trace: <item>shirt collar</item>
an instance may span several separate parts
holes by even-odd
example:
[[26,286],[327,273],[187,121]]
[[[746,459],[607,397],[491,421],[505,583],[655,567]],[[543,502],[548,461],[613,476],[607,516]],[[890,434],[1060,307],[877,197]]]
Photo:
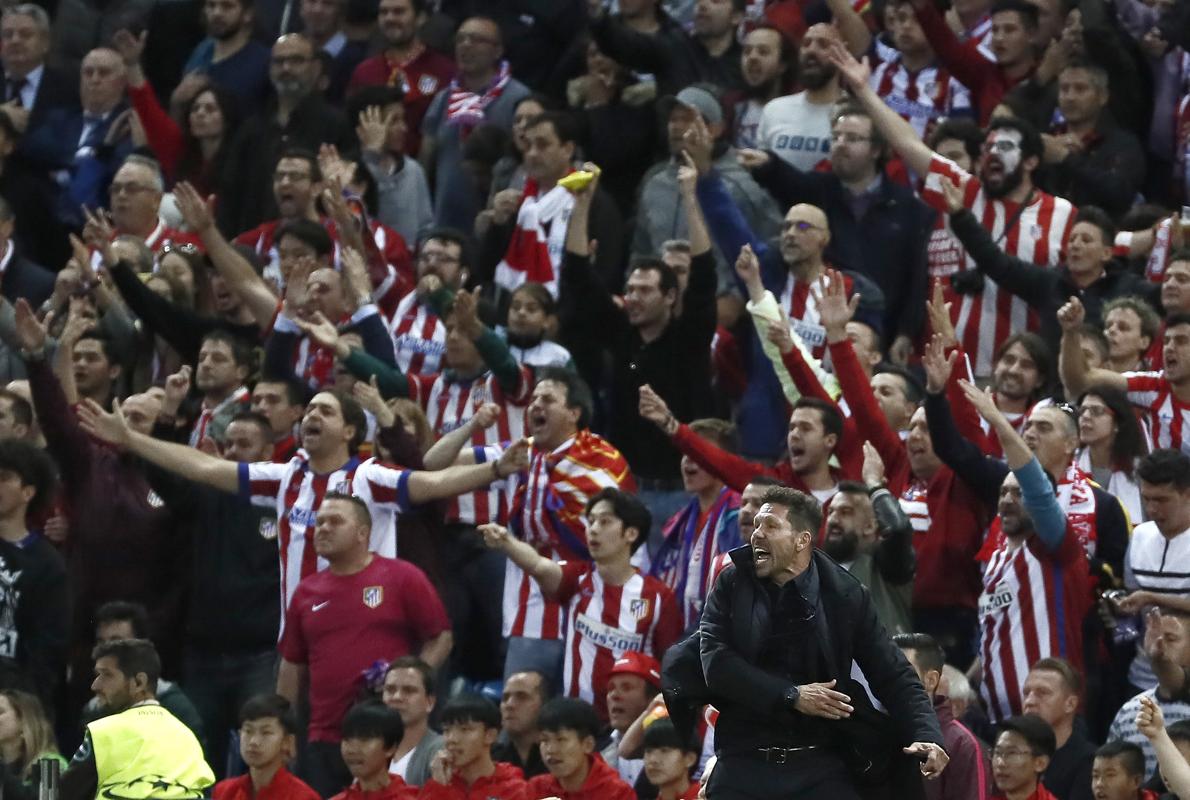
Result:
[[818,603],[819,591],[819,578],[813,557],[811,559],[808,568],[794,578],[794,585],[803,598],[811,608],[816,607]]
[[45,67],[42,63],[28,73],[25,77],[27,87],[31,88],[35,91],[39,86],[45,72]]

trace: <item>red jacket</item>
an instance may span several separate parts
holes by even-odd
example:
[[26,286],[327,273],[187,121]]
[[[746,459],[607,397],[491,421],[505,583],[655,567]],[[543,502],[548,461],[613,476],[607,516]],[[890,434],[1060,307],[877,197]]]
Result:
[[359,782],[355,781],[342,792],[334,796],[331,800],[415,800],[418,795],[418,789],[405,783],[403,779],[395,774],[390,774],[390,782],[386,787],[375,791],[365,791],[360,788]]
[[611,767],[598,755],[588,756],[590,765],[588,775],[581,788],[574,792],[567,792],[552,775],[548,773],[534,777],[528,782],[527,800],[539,800],[550,797],[557,797],[563,800],[636,800],[635,791],[622,780],[617,771]]
[[418,796],[419,800],[528,800],[528,785],[523,776],[522,770],[508,763],[496,762],[495,771],[491,776],[478,778],[471,786],[465,784],[462,778],[456,775],[448,786],[431,779],[423,785]]
[[[1046,790],[1044,786],[1039,783],[1036,791],[1027,798],[1027,800],[1058,800],[1053,794]],[[1007,800],[1004,794],[994,794],[991,800]]]
[[991,789],[991,776],[989,756],[975,735],[965,726],[954,719],[949,699],[942,695],[935,695],[933,703],[943,735],[943,745],[950,759],[945,770],[937,780],[923,782],[927,800],[987,800]]
[[[967,485],[943,464],[924,484],[929,526],[925,531],[915,531],[913,542],[917,560],[913,597],[913,608],[959,607],[974,609],[983,587],[975,559],[989,521],[989,512]],[[872,442],[885,464],[886,483],[895,497],[902,498],[914,488],[915,478],[910,468],[906,446],[897,433],[891,430],[849,341],[830,344],[831,359],[860,438]]]
[[254,792],[251,775],[247,774],[218,782],[213,789],[212,800],[320,800],[319,794],[282,766],[267,785],[258,793]]
[[997,106],[1008,91],[1028,77],[1012,78],[995,62],[988,59],[980,52],[978,39],[960,42],[935,6],[929,2],[915,7],[916,17],[928,42],[935,52],[939,62],[953,77],[970,90],[971,98],[978,111],[980,125],[987,125],[993,109]]

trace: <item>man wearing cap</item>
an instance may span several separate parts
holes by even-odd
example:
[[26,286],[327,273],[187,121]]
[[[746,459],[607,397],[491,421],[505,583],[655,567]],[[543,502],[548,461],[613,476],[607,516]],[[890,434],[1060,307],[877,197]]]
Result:
[[606,701],[609,721],[612,729],[610,742],[601,754],[606,762],[619,773],[621,778],[630,785],[634,786],[644,767],[644,758],[624,758],[619,755],[619,744],[625,733],[632,724],[646,709],[651,699],[659,692],[661,679],[659,663],[657,659],[639,652],[629,651],[615,661],[608,680]]
[[1053,730],[1041,717],[1031,714],[1006,718],[997,725],[998,732],[992,751],[992,771],[996,789],[991,800],[1058,800],[1041,784],[1041,776],[1049,765],[1056,748]]
[[[682,89],[676,96],[664,98],[660,106],[665,117],[669,157],[653,166],[642,179],[640,196],[631,251],[632,257],[656,257],[667,240],[689,238],[686,219],[680,199],[677,171],[682,162],[682,151],[689,151],[699,167],[700,175],[713,168],[732,200],[756,235],[768,241],[779,233],[780,214],[774,201],[737,162],[736,151],[725,137],[727,129],[721,104],[709,86],[695,84]],[[728,264],[735,259],[736,253],[718,252],[716,258],[721,285],[730,285]]]
[[[699,652],[706,687],[719,714],[715,729],[716,768],[707,787],[708,796],[721,800],[818,800],[859,800],[858,783],[890,786],[892,798],[920,796],[922,778],[938,778],[948,762],[937,717],[913,668],[880,623],[867,590],[838,564],[812,548],[822,524],[822,511],[813,496],[781,487],[769,489],[756,517],[750,545],[731,551],[732,563],[720,576],[705,605],[699,631]],[[877,713],[863,688],[850,676],[855,661],[876,698],[888,711]],[[667,660],[667,683],[673,674]],[[692,684],[686,694],[699,692]]]

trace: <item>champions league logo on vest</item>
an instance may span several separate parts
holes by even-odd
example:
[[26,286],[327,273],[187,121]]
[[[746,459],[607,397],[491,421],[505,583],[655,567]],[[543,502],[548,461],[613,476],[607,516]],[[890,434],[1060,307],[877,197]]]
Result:
[[128,782],[104,787],[98,792],[97,797],[106,800],[146,800],[150,798],[157,800],[200,800],[205,796],[204,792],[174,783],[159,775],[145,775]]

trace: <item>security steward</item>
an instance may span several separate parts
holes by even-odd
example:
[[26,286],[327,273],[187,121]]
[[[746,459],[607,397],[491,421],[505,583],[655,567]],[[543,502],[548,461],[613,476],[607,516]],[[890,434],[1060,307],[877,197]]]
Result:
[[[161,670],[159,655],[150,640],[128,639],[100,643],[93,651],[96,678],[91,686],[101,706],[109,715],[88,723],[83,742],[60,779],[60,800],[201,800],[214,782],[214,774],[204,759],[200,743],[188,728],[160,705],[154,696]],[[4,798],[31,798],[36,796],[5,772],[3,779]]]
[[[699,630],[700,658],[705,684],[719,712],[714,739],[718,761],[706,790],[716,800],[825,798],[845,800],[888,795],[890,785],[899,787],[896,800],[923,795],[922,779],[938,777],[948,761],[936,715],[916,674],[879,621],[869,593],[858,580],[812,545],[823,519],[816,499],[789,488],[774,487],[765,494],[749,545],[730,552],[732,564],[720,575],[705,605]],[[858,664],[871,689],[888,714],[876,712],[861,685],[850,677],[853,659]]]

